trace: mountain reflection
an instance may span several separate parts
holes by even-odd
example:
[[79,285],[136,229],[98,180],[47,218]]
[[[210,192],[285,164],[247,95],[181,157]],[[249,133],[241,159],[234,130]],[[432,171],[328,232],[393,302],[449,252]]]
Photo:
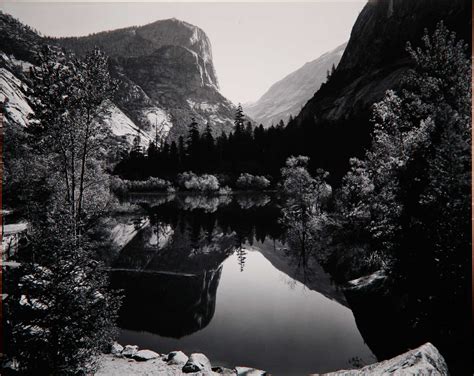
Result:
[[209,324],[215,312],[216,293],[221,275],[222,267],[212,270],[207,270],[199,274],[183,274],[123,271],[117,270],[112,272],[111,282],[114,288],[123,289],[124,297],[120,313],[119,324],[121,328],[154,333],[162,336],[178,338],[191,334],[203,328]]
[[123,290],[124,300],[121,309],[119,323],[121,328],[149,332],[167,337],[179,338],[193,333],[207,326],[214,315],[217,289],[221,275],[223,261],[236,251],[241,272],[245,269],[246,250],[243,245],[253,243],[255,239],[265,240],[280,237],[281,230],[278,220],[279,211],[267,195],[248,196],[237,199],[230,196],[221,196],[133,195],[130,201],[146,206],[147,218],[138,220],[142,225],[130,241],[126,243],[112,264],[111,282],[114,288]]
[[245,273],[249,252],[259,252],[278,270],[288,276],[290,288],[300,282],[309,290],[317,291],[326,297],[347,307],[344,295],[313,257],[308,257],[285,247],[283,231],[279,222],[280,210],[276,204],[268,195],[247,195],[228,196],[134,195],[133,201],[145,207],[147,216],[138,221],[141,227],[122,249],[112,264],[112,283],[115,288],[123,289],[125,297],[120,315],[120,326],[126,329],[150,332],[161,336],[178,338],[200,330],[210,323],[215,311],[216,293],[224,261],[234,254],[240,272]]

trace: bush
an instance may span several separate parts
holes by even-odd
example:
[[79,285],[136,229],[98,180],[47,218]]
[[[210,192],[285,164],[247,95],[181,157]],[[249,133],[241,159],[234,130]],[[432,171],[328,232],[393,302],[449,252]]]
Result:
[[233,192],[231,188],[227,186],[226,186],[219,188],[219,195],[229,195],[233,193],[231,192]]
[[262,190],[268,188],[270,184],[270,182],[266,177],[262,176],[256,176],[246,173],[242,173],[237,180],[236,183],[237,188],[247,190],[255,189],[256,190]]
[[217,178],[213,175],[205,174],[200,176],[195,174],[192,172],[185,172],[178,175],[177,181],[178,185],[181,189],[190,191],[209,192],[214,192],[219,190],[219,182]]
[[112,179],[111,186],[112,191],[117,194],[125,194],[131,192],[174,192],[174,189],[170,181],[154,177],[151,177],[144,181],[136,181],[124,180],[116,177]]

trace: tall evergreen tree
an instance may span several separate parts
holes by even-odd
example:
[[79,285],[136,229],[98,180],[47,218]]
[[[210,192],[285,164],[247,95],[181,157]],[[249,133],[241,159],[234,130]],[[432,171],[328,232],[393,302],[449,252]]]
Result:
[[235,131],[236,134],[243,134],[245,126],[244,127],[245,117],[242,106],[239,102],[237,109],[236,110],[234,121]]
[[193,117],[189,126],[187,142],[187,147],[188,167],[194,170],[199,169],[201,165],[200,160],[201,162],[201,139],[198,124]]

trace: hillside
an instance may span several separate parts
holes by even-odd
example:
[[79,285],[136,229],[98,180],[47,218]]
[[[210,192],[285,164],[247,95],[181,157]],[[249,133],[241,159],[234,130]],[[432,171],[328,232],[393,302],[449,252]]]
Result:
[[272,85],[264,95],[254,103],[249,104],[245,106],[245,110],[257,123],[261,123],[266,127],[276,124],[282,119],[286,124],[290,116],[296,116],[307,102],[327,79],[327,73],[331,70],[333,66],[337,66],[341,58],[347,43],[344,43],[333,50],[324,54],[316,59],[305,64],[297,70],[289,74],[279,81]]
[[412,66],[405,49],[407,40],[418,46],[425,28],[432,31],[441,19],[449,29],[456,32],[459,38],[470,44],[471,24],[470,14],[471,2],[467,0],[416,0],[370,0],[361,12],[352,30],[350,39],[338,66],[328,83],[322,86],[308,102],[290,125],[296,135],[293,143],[306,154],[311,156],[315,167],[323,167],[330,171],[334,180],[338,180],[347,169],[350,156],[361,156],[370,141],[371,127],[370,123],[371,105],[382,98],[386,90],[396,88],[402,75]]
[[176,19],[157,21],[148,25],[103,32],[84,37],[64,38],[44,38],[27,26],[5,13],[0,13],[0,92],[6,120],[24,126],[27,122],[28,113],[32,111],[28,104],[28,69],[36,64],[37,54],[44,44],[66,48],[80,56],[97,46],[110,56],[110,72],[119,82],[119,89],[113,103],[110,103],[108,122],[113,137],[121,143],[130,144],[135,136],[140,133],[142,146],[146,146],[156,137],[157,129],[160,139],[177,140],[179,136],[186,136],[188,125],[194,116],[202,129],[209,123],[214,133],[219,136],[222,131],[228,132],[232,129],[235,106],[220,94],[216,73],[213,65],[211,45],[206,33],[197,27]]
[[143,130],[152,136],[157,125],[175,141],[181,135],[185,136],[192,117],[196,118],[203,130],[208,121],[216,135],[231,130],[235,108],[233,104],[220,94],[218,82],[212,59],[212,50],[210,41],[204,31],[194,25],[174,19],[162,20],[143,26],[119,29],[76,38],[60,38],[53,41],[81,56],[96,45],[111,57],[111,70],[114,76],[120,79],[121,83],[116,104],[119,109]]

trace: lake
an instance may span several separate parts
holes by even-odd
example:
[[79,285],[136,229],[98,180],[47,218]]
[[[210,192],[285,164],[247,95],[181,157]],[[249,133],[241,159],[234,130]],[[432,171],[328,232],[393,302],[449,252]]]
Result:
[[265,194],[214,197],[174,195],[170,196],[132,195],[129,201],[145,205],[147,214],[127,217],[115,229],[117,242],[124,245],[112,263],[112,287],[124,290],[124,299],[119,318],[120,333],[119,342],[123,344],[134,344],[162,353],[180,349],[185,353],[204,352],[214,365],[233,366],[240,365],[264,369],[275,375],[299,375],[355,367],[375,362],[375,357],[362,338],[351,310],[342,291],[313,259],[303,263],[300,256],[285,247],[283,232],[278,220],[280,213],[274,198]]

